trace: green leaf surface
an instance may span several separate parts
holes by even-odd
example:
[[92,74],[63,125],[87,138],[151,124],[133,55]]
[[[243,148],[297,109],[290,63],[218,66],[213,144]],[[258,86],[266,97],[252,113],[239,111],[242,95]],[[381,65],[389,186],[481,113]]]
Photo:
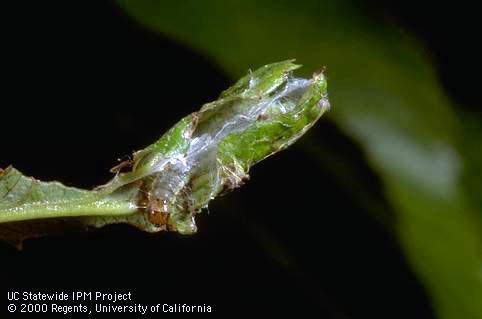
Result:
[[120,200],[115,196],[111,196],[102,192],[90,191],[65,186],[57,182],[42,182],[32,178],[24,176],[17,170],[12,167],[9,167],[0,173],[0,223],[25,220],[66,216],[109,215],[114,213],[118,215],[125,214],[130,214],[136,211],[136,207],[133,201],[127,195],[124,200]]
[[179,40],[209,56],[235,78],[253,65],[261,65],[270,60],[296,57],[312,70],[321,67],[320,62],[328,66],[331,100],[334,110],[330,115],[332,120],[362,146],[372,167],[383,180],[388,197],[397,213],[397,230],[401,245],[412,265],[413,269],[430,293],[439,318],[482,318],[482,252],[480,187],[479,178],[470,175],[468,169],[481,172],[480,151],[472,149],[480,144],[481,128],[471,124],[469,129],[448,101],[439,84],[430,63],[412,38],[385,22],[375,20],[351,2],[330,0],[282,1],[218,1],[214,0],[165,2],[150,0],[119,0],[120,4],[135,18],[149,27]]

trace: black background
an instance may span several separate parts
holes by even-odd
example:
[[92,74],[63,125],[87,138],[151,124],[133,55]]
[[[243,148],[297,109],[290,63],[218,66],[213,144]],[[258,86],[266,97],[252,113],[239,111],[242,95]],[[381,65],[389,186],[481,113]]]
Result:
[[[216,313],[290,315],[330,318],[433,318],[430,300],[415,278],[389,229],[396,222],[383,196],[379,180],[364,163],[362,151],[328,121],[321,121],[309,135],[326,140],[321,151],[357,182],[356,187],[367,190],[368,196],[384,213],[383,223],[375,220],[340,183],[339,176],[312,159],[296,146],[258,165],[251,172],[252,179],[245,187],[210,204],[210,213],[199,216],[199,234],[187,237],[169,233],[149,235],[123,225],[107,227],[92,233],[57,236],[27,241],[22,252],[0,243],[0,285],[5,298],[7,290],[52,291],[132,291],[135,303],[150,304],[169,302],[212,305]],[[45,180],[59,179],[66,184],[90,188],[110,179],[108,171],[118,158],[150,143],[180,118],[213,99],[231,82],[215,64],[180,44],[144,29],[132,21],[110,1],[61,1],[18,3],[2,10],[6,33],[2,40],[2,95],[0,121],[0,168],[12,164],[26,174]],[[423,42],[428,54],[432,55],[445,88],[459,108],[476,113],[481,102],[478,75],[478,22],[467,1],[444,5],[408,1],[398,4],[376,0],[361,4],[373,18],[392,20],[413,33]],[[2,316],[8,316],[4,307]]]

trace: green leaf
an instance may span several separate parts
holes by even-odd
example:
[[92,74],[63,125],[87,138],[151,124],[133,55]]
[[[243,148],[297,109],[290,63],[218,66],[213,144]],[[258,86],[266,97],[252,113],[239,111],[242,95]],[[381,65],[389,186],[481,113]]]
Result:
[[[134,154],[132,161],[127,161],[112,170],[118,173],[111,181],[90,191],[67,187],[56,182],[47,183],[26,177],[11,167],[0,174],[0,223],[4,223],[49,218],[75,218],[75,223],[82,227],[99,227],[114,223],[127,223],[149,232],[173,230],[183,234],[196,232],[195,215],[208,205],[209,201],[219,195],[242,185],[247,178],[250,167],[265,158],[289,146],[304,134],[328,108],[326,79],[323,74],[317,74],[310,80],[292,77],[291,71],[299,67],[290,60],[264,66],[249,74],[221,94],[218,100],[204,105],[200,110],[185,117],[163,135],[157,142]],[[37,222],[34,235],[25,231],[25,224],[15,225],[14,230],[23,237],[40,235]],[[11,241],[15,239],[11,225],[3,225],[3,237]],[[131,167],[128,172],[120,172],[121,168]],[[43,228],[40,233],[48,232],[48,228]],[[7,235],[5,228],[11,230]]]
[[120,200],[115,196],[108,196],[102,192],[90,191],[65,186],[57,182],[41,182],[33,178],[27,177],[23,175],[17,170],[12,167],[9,167],[0,173],[0,222],[6,222],[66,216],[107,215],[113,214],[120,215],[133,213],[137,209],[133,202],[127,195],[124,200]]
[[462,178],[468,174],[466,163],[475,171],[480,171],[481,163],[474,160],[478,155],[467,149],[479,144],[480,128],[472,126],[469,132],[440,87],[431,65],[413,39],[385,22],[373,20],[368,14],[349,2],[308,0],[304,1],[197,1],[191,0],[172,2],[148,0],[118,0],[125,10],[147,26],[179,40],[211,57],[231,75],[237,77],[252,65],[260,65],[270,60],[295,56],[311,69],[319,68],[321,62],[329,66],[331,103],[336,106],[330,117],[350,136],[362,146],[372,167],[383,180],[388,197],[397,213],[397,230],[400,242],[414,270],[429,292],[440,318],[482,318],[482,250],[480,190],[474,178]]

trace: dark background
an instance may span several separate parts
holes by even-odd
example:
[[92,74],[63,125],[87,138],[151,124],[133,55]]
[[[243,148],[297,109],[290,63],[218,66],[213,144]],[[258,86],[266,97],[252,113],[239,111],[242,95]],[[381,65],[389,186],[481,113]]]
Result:
[[[379,180],[365,163],[363,153],[328,120],[322,121],[305,138],[324,136],[325,144],[320,151],[346,175],[356,177],[356,187],[366,190],[368,199],[376,204],[385,217],[377,220],[351,197],[332,170],[311,170],[316,163],[297,146],[257,165],[252,171],[250,182],[241,189],[212,203],[208,213],[199,216],[199,234],[186,237],[169,233],[149,235],[123,225],[111,226],[89,234],[70,234],[26,241],[22,252],[0,242],[0,286],[4,295],[9,290],[72,291],[77,290],[132,291],[135,303],[150,304],[169,302],[212,305],[216,313],[237,314],[301,315],[326,318],[433,318],[430,300],[412,273],[390,230],[390,225],[396,222],[382,193]],[[117,159],[149,144],[179,119],[217,96],[231,81],[218,67],[205,58],[178,43],[142,28],[109,1],[77,1],[18,2],[2,10],[5,34],[2,38],[2,94],[0,122],[0,167],[13,165],[27,175],[44,180],[59,180],[69,185],[89,188],[105,182],[111,177],[108,171]],[[457,106],[470,112],[478,112],[481,102],[479,73],[478,22],[468,1],[435,5],[411,0],[398,3],[373,0],[359,4],[375,19],[389,19],[416,35],[433,59],[446,90]]]

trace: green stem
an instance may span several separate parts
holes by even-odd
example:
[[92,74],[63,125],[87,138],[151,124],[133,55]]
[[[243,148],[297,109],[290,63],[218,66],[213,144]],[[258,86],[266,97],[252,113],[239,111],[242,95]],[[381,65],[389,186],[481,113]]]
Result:
[[58,203],[53,204],[49,203],[39,203],[2,210],[0,216],[0,223],[48,218],[65,217],[96,216],[121,216],[133,214],[140,211],[134,203],[126,202],[117,202],[101,200],[96,200],[94,201],[86,201]]

